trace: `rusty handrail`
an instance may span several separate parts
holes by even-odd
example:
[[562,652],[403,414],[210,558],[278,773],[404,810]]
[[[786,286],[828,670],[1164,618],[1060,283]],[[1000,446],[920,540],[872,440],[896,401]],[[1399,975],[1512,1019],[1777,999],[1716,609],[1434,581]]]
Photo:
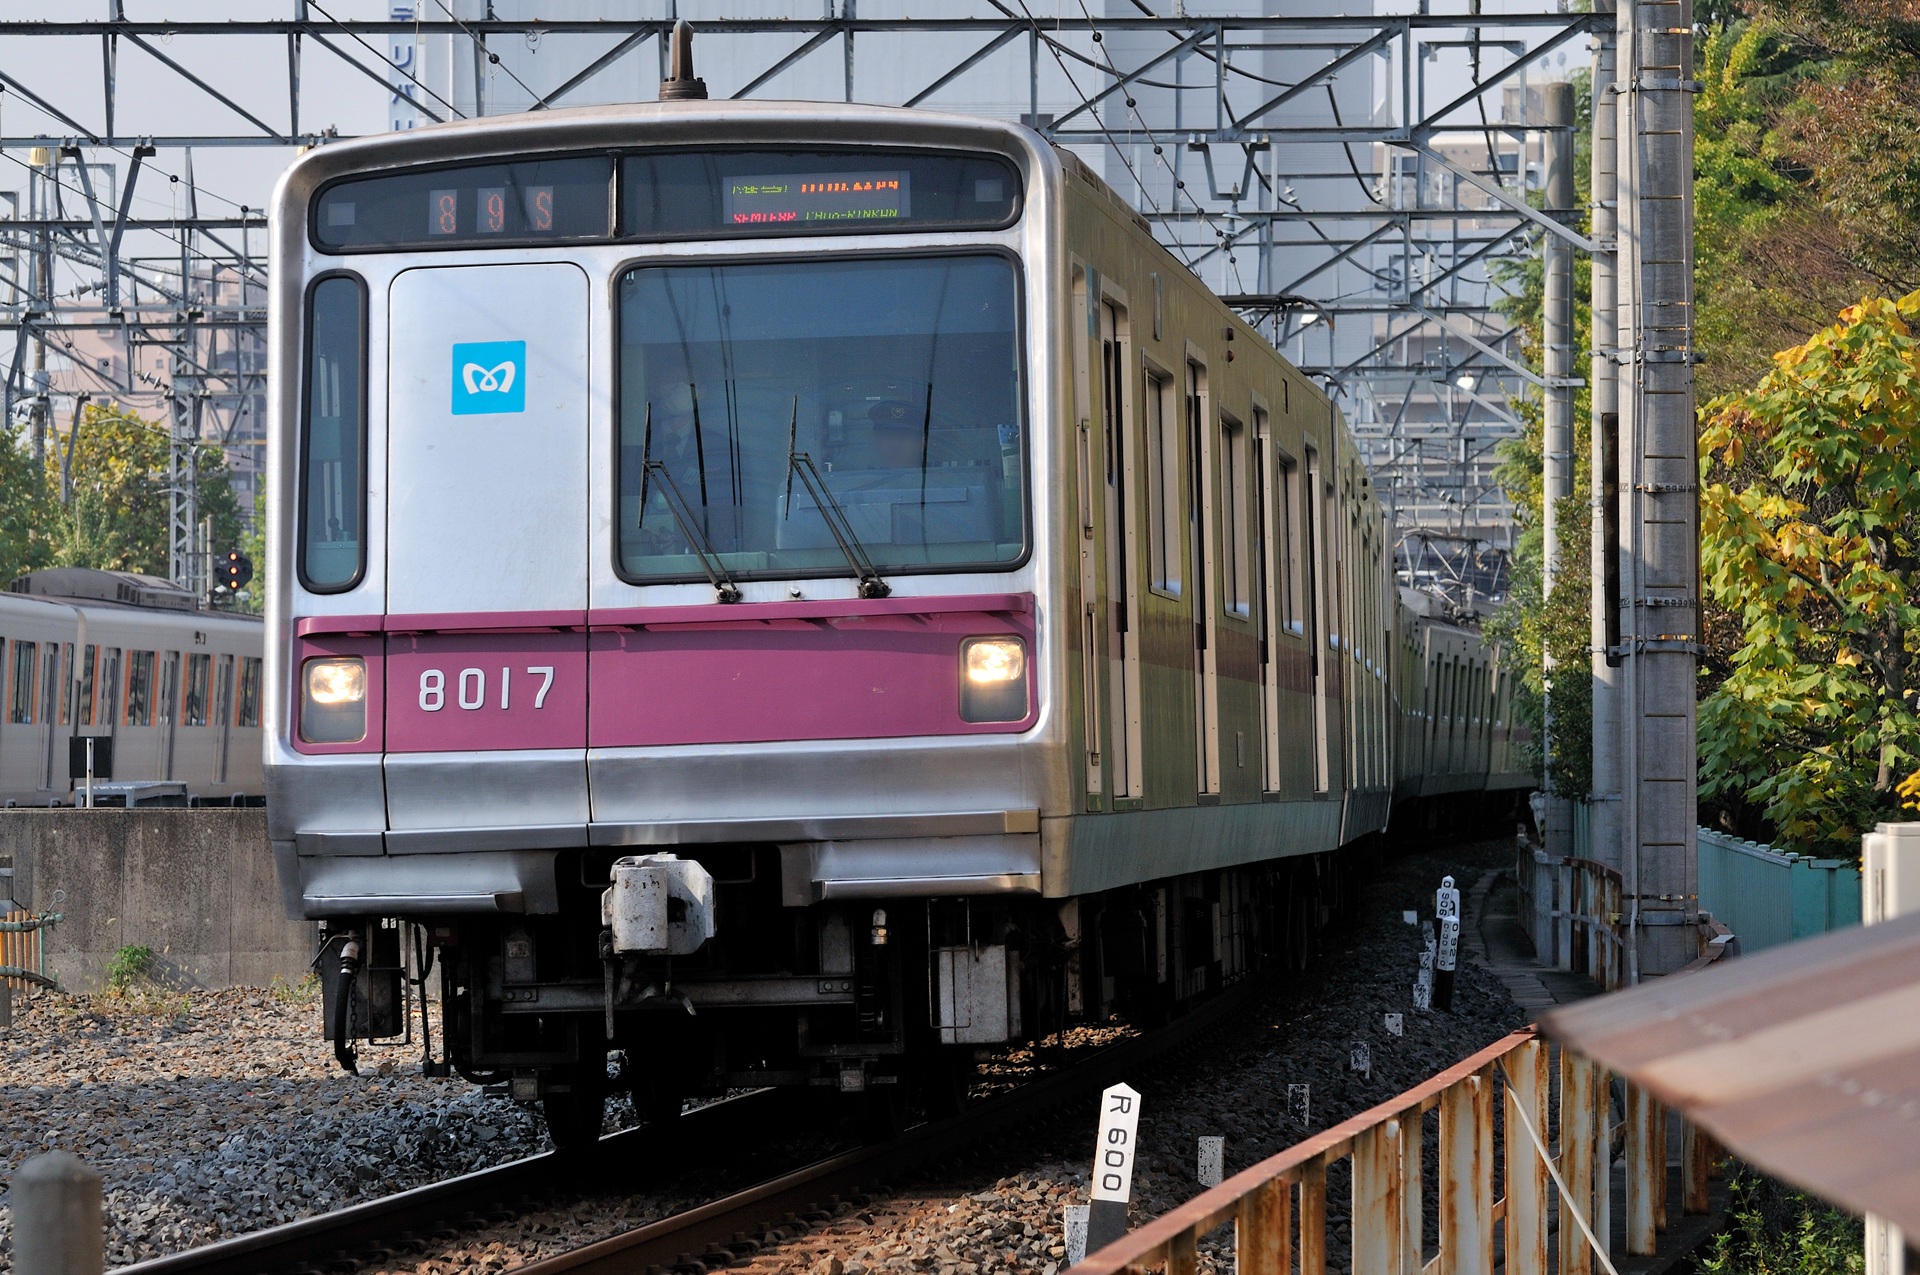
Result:
[[[1244,1170],[1084,1259],[1068,1275],[1113,1275],[1164,1268],[1169,1275],[1193,1275],[1200,1239],[1230,1221],[1235,1223],[1235,1269],[1242,1275],[1293,1275],[1317,1275],[1327,1272],[1327,1169],[1339,1159],[1352,1160],[1352,1270],[1355,1275],[1421,1275],[1435,1268],[1421,1248],[1425,1192],[1438,1195],[1440,1271],[1491,1270],[1496,1226],[1505,1226],[1505,1269],[1515,1275],[1590,1275],[1613,1264],[1589,1242],[1610,1232],[1611,1090],[1608,1076],[1596,1062],[1563,1048],[1558,1059],[1558,1138],[1549,1161],[1537,1152],[1550,1130],[1553,1060],[1547,1044],[1529,1027],[1509,1035],[1400,1094]],[[1655,1231],[1666,1225],[1665,1133],[1666,1114],[1643,1089],[1627,1086],[1628,1251],[1651,1254]],[[1682,1203],[1689,1212],[1704,1210],[1707,1150],[1688,1128]],[[1439,1111],[1439,1181],[1423,1183],[1424,1116]],[[1504,1138],[1504,1197],[1493,1196],[1497,1106]],[[1549,1206],[1555,1196],[1582,1221],[1548,1231]]]
[[[1421,1115],[1438,1104],[1444,1092],[1490,1067],[1518,1047],[1538,1039],[1532,1027],[1516,1031],[1409,1090],[1305,1140],[1241,1172],[1087,1258],[1072,1269],[1070,1275],[1116,1275],[1167,1259],[1183,1238],[1189,1253],[1198,1238],[1235,1217],[1244,1199],[1273,1182],[1297,1183],[1312,1167],[1353,1154],[1355,1139],[1396,1117],[1416,1109]],[[1249,1274],[1266,1267],[1243,1264],[1238,1269]]]

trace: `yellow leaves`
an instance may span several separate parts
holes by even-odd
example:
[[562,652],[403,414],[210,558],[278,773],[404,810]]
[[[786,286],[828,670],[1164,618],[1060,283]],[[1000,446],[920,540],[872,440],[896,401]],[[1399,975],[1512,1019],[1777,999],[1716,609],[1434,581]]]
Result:
[[1916,770],[1899,783],[1896,791],[1903,800],[1903,804],[1920,810],[1920,770]]
[[1860,656],[1849,648],[1843,647],[1834,656],[1835,665],[1843,667],[1854,667],[1863,664]]

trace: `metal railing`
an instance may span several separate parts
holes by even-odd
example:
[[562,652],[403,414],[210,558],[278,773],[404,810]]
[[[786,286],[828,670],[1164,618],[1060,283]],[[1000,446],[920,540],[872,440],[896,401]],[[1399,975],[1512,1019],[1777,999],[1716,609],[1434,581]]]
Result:
[[1520,891],[1527,904],[1523,916],[1541,963],[1590,975],[1603,990],[1615,990],[1626,982],[1622,909],[1622,877],[1617,870],[1587,858],[1555,859],[1524,844],[1520,849],[1517,875]]
[[[1327,1275],[1331,1239],[1327,1203],[1329,1172],[1343,1161],[1351,1162],[1351,1275],[1463,1275],[1494,1270],[1497,1243],[1505,1270],[1515,1275],[1614,1273],[1607,1237],[1611,1231],[1612,1085],[1598,1063],[1562,1049],[1556,1064],[1548,1044],[1528,1029],[1510,1035],[1404,1093],[1257,1164],[1084,1259],[1069,1275],[1106,1275],[1163,1269],[1170,1275],[1193,1275],[1203,1239],[1230,1223],[1237,1275]],[[1627,1252],[1650,1256],[1668,1217],[1667,1114],[1644,1090],[1627,1083],[1622,1121]],[[1706,1212],[1710,1146],[1689,1128],[1682,1132],[1682,1209]],[[1438,1181],[1433,1184],[1438,1243],[1432,1251],[1424,1243],[1429,1216],[1422,1157],[1429,1114],[1437,1112]],[[1498,1146],[1503,1194],[1495,1196]]]
[[38,987],[59,990],[59,984],[46,970],[45,932],[64,918],[58,913],[35,914],[24,910],[0,914],[0,987],[19,989]]

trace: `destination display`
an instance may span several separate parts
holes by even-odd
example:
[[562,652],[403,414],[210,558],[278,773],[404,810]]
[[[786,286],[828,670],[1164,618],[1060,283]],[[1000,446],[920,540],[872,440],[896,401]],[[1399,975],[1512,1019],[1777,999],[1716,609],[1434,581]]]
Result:
[[432,169],[340,182],[325,190],[316,204],[314,238],[321,248],[360,249],[452,245],[471,242],[570,240],[606,238],[610,230],[612,158],[592,156]]
[[624,237],[653,239],[753,235],[865,234],[937,229],[990,229],[1010,225],[1019,215],[1022,190],[1018,170],[1001,157],[950,152],[919,152],[862,148],[858,150],[782,151],[711,150],[632,154],[621,160],[620,234]]
[[903,171],[822,173],[740,177],[729,182],[723,212],[731,225],[809,224],[827,222],[884,222],[911,216],[911,176]]

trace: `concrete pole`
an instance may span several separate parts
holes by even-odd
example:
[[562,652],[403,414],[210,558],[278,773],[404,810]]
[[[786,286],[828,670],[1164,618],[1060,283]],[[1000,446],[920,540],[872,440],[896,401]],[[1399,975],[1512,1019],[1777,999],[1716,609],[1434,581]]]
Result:
[[[1609,657],[1608,589],[1611,541],[1607,533],[1608,515],[1617,511],[1617,499],[1609,506],[1609,495],[1617,495],[1616,447],[1618,421],[1616,235],[1616,163],[1617,149],[1615,32],[1605,25],[1596,30],[1591,168],[1590,237],[1597,247],[1591,256],[1590,463],[1590,541],[1592,717],[1592,775],[1589,798],[1592,857],[1617,869],[1621,864],[1619,747],[1617,705],[1618,670]],[[1614,0],[1596,0],[1595,13],[1611,16]]]
[[1620,389],[1620,444],[1623,796],[1626,855],[1623,872],[1629,929],[1628,978],[1672,972],[1694,958],[1697,909],[1695,675],[1699,635],[1698,478],[1692,366],[1692,26],[1688,0],[1618,0],[1623,90],[1619,126],[1620,309],[1626,370]]
[[28,1159],[15,1174],[11,1187],[16,1275],[101,1275],[104,1267],[104,1220],[101,1176],[73,1154],[57,1150]]
[[[1550,598],[1558,572],[1560,537],[1558,503],[1573,493],[1573,254],[1571,246],[1557,236],[1547,235],[1543,245],[1544,290],[1543,307],[1544,372],[1547,383],[1544,399],[1543,547],[1543,593]],[[1569,82],[1556,82],[1543,85],[1546,127],[1544,135],[1545,207],[1549,217],[1571,215],[1575,197],[1572,164],[1573,88]],[[1573,853],[1571,795],[1555,791],[1549,770],[1546,786],[1544,841],[1548,854],[1561,857]],[[1556,747],[1551,688],[1548,690],[1543,736],[1549,762]],[[1552,658],[1545,659],[1548,683],[1552,678]]]

